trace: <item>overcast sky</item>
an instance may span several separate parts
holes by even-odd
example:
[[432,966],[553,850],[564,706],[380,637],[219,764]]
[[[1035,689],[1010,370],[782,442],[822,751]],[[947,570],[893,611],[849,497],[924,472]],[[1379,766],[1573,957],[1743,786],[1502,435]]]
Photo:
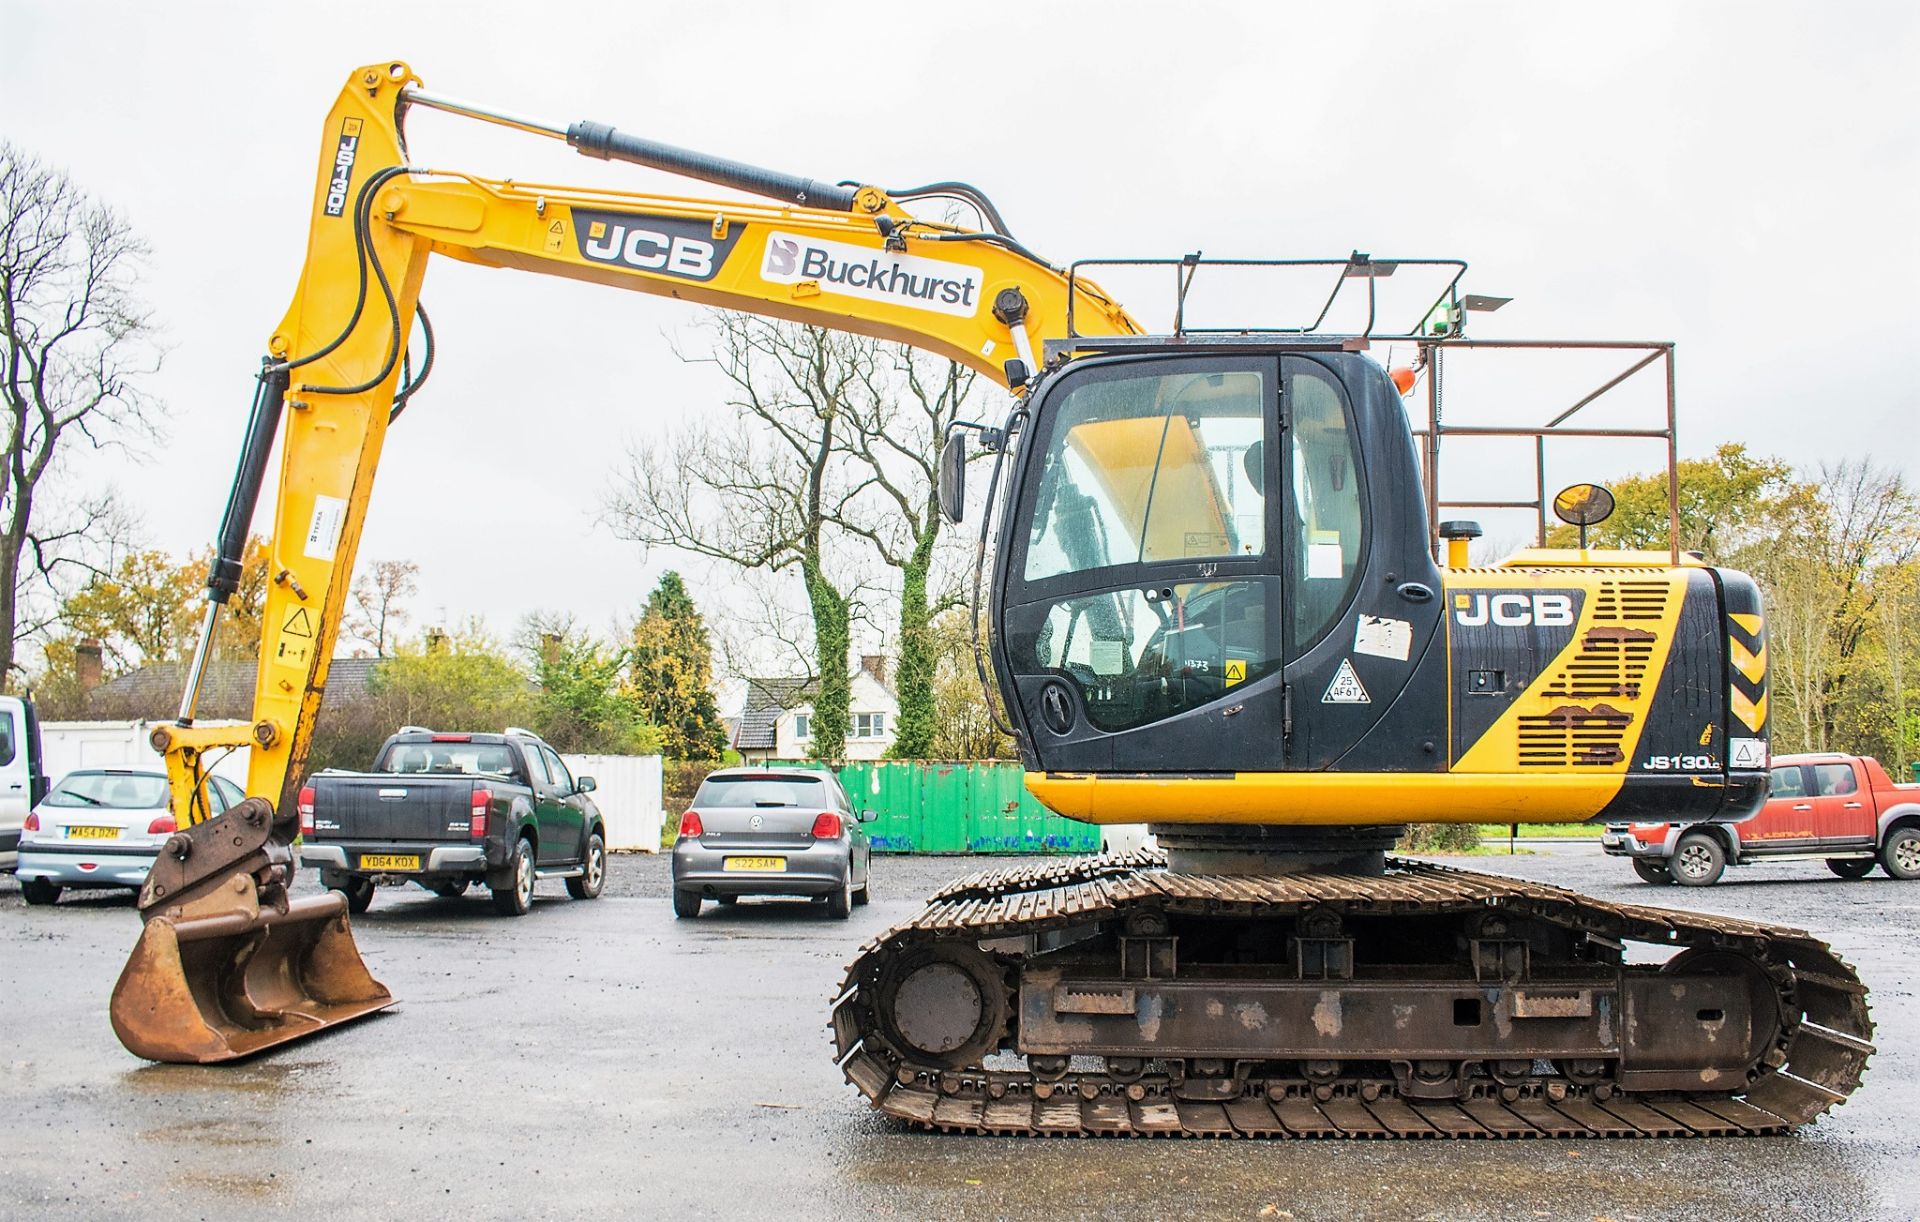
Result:
[[[154,249],[145,291],[171,351],[149,388],[166,403],[167,438],[141,460],[90,459],[86,478],[114,485],[141,514],[148,543],[185,552],[212,539],[242,436],[255,364],[296,283],[324,117],[350,69],[387,57],[407,59],[431,90],[556,120],[598,119],[639,134],[797,173],[895,186],[958,177],[985,189],[1024,243],[1058,262],[1093,256],[1443,255],[1471,261],[1466,289],[1516,299],[1474,326],[1481,337],[1676,339],[1683,453],[1700,455],[1727,438],[1807,464],[1869,454],[1918,476],[1913,352],[1920,265],[1920,5],[1888,4],[1007,4],[939,5],[651,4],[109,4],[0,0],[0,131],[123,211]],[[617,541],[598,519],[621,451],[721,410],[716,376],[673,355],[702,343],[696,312],[669,300],[438,261],[424,284],[441,347],[434,379],[389,438],[360,559],[411,558],[422,566],[421,620],[481,613],[503,634],[530,609],[567,609],[598,626],[630,613],[673,557]],[[408,128],[416,161],[485,175],[711,196],[715,189],[581,158],[556,142],[417,111]],[[1565,476],[1619,470],[1620,460],[1576,457]]]

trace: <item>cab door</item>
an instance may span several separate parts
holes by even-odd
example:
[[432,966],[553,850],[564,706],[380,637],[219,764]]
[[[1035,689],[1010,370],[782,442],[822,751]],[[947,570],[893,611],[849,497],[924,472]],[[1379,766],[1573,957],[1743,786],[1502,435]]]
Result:
[[1808,846],[1814,842],[1816,821],[1815,808],[1815,791],[1808,766],[1796,765],[1775,765],[1771,772],[1769,796],[1760,813],[1752,819],[1736,826],[1743,846],[1752,851],[1765,852]]
[[1219,772],[1283,767],[1284,692],[1281,681],[1284,560],[1275,524],[1282,469],[1278,457],[1280,368],[1277,356],[1218,356],[1090,360],[1050,386],[1022,443],[1023,471],[996,587],[999,661],[1042,768],[1051,771]]
[[1861,786],[1860,767],[1851,761],[1813,764],[1811,768],[1814,780],[1814,832],[1821,843],[1870,842],[1876,838],[1876,815],[1867,790]]
[[539,749],[545,760],[559,799],[555,813],[557,819],[554,836],[557,861],[572,863],[584,860],[585,819],[584,797],[577,792],[577,785],[569,769],[561,758],[549,747],[542,745]]
[[528,741],[521,741],[516,744],[523,758],[533,793],[537,849],[536,864],[545,867],[568,859],[569,849],[562,843],[562,831],[565,823],[564,796],[549,769],[545,756],[538,745]]

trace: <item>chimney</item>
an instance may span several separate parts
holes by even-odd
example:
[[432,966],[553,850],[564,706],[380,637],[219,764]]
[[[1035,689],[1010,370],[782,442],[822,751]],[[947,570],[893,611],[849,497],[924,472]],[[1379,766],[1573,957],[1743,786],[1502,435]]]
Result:
[[540,636],[539,653],[542,663],[550,667],[555,666],[560,662],[563,639],[561,634],[553,632],[542,632]]
[[874,680],[884,686],[886,682],[886,669],[887,661],[885,655],[862,655],[860,668],[870,674]]
[[82,692],[91,692],[100,685],[103,679],[103,646],[100,640],[92,638],[80,640],[75,648],[75,671]]

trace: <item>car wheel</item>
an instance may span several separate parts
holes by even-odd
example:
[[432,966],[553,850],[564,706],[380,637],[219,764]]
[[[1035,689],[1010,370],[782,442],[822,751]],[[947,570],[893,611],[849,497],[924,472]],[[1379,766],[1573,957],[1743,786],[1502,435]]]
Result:
[[334,888],[346,896],[349,911],[354,914],[360,914],[366,912],[370,906],[376,889],[371,879],[347,876]]
[[1878,863],[1874,858],[1849,859],[1828,859],[1825,864],[1833,874],[1844,879],[1859,879],[1864,877],[1874,869]]
[[672,897],[673,910],[676,918],[686,919],[697,918],[700,914],[702,903],[702,897],[698,891],[674,890]]
[[491,887],[491,903],[496,914],[507,916],[522,916],[530,910],[535,878],[535,862],[532,844],[524,837],[517,840],[508,865],[511,881],[506,887]]
[[593,899],[600,895],[604,886],[606,870],[606,853],[602,836],[597,832],[589,837],[582,875],[566,879],[566,886],[569,893],[574,899]]
[[462,878],[434,885],[431,889],[435,895],[445,898],[458,898],[464,895],[470,886],[470,879]]
[[1653,885],[1671,885],[1675,880],[1664,861],[1636,858],[1631,862],[1636,873],[1644,882]]
[[1889,876],[1899,879],[1912,879],[1920,876],[1920,830],[1913,827],[1903,827],[1891,833],[1882,848],[1879,861],[1882,867]]
[[827,905],[830,916],[835,919],[844,920],[850,917],[853,904],[853,890],[851,880],[851,871],[836,891],[827,896]]
[[21,887],[24,900],[27,904],[37,906],[51,905],[56,904],[63,888],[44,878],[33,878],[22,882]]
[[1720,879],[1726,864],[1726,854],[1718,840],[1706,833],[1692,832],[1681,837],[1668,864],[1668,869],[1674,881],[1685,886],[1709,886]]

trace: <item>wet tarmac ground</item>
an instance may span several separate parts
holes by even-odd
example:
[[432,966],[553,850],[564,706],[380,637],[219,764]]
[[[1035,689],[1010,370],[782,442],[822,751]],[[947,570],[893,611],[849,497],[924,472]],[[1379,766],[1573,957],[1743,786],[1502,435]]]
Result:
[[1578,888],[1600,896],[1800,925],[1833,944],[1871,985],[1879,1051],[1854,1099],[1794,1137],[1722,1140],[1287,1142],[976,1138],[909,1132],[871,1113],[831,1064],[827,999],[860,942],[917,912],[922,897],[947,878],[1007,859],[875,859],[875,903],[839,923],[810,903],[764,901],[677,922],[668,909],[665,859],[618,856],[600,901],[570,901],[559,883],[543,883],[533,913],[516,920],[492,916],[483,891],[444,901],[416,888],[382,891],[354,929],[369,964],[400,1001],[387,1013],[246,1063],[212,1068],[145,1065],[121,1049],[107,1023],[107,998],[139,926],[127,896],[70,894],[55,908],[25,908],[10,876],[0,882],[0,1217],[542,1217],[631,1216],[813,1218],[1093,1217],[1658,1219],[1920,1217],[1920,1002],[1920,883],[1835,880],[1818,862],[1741,868],[1713,889],[1649,888],[1590,843],[1450,863]]

